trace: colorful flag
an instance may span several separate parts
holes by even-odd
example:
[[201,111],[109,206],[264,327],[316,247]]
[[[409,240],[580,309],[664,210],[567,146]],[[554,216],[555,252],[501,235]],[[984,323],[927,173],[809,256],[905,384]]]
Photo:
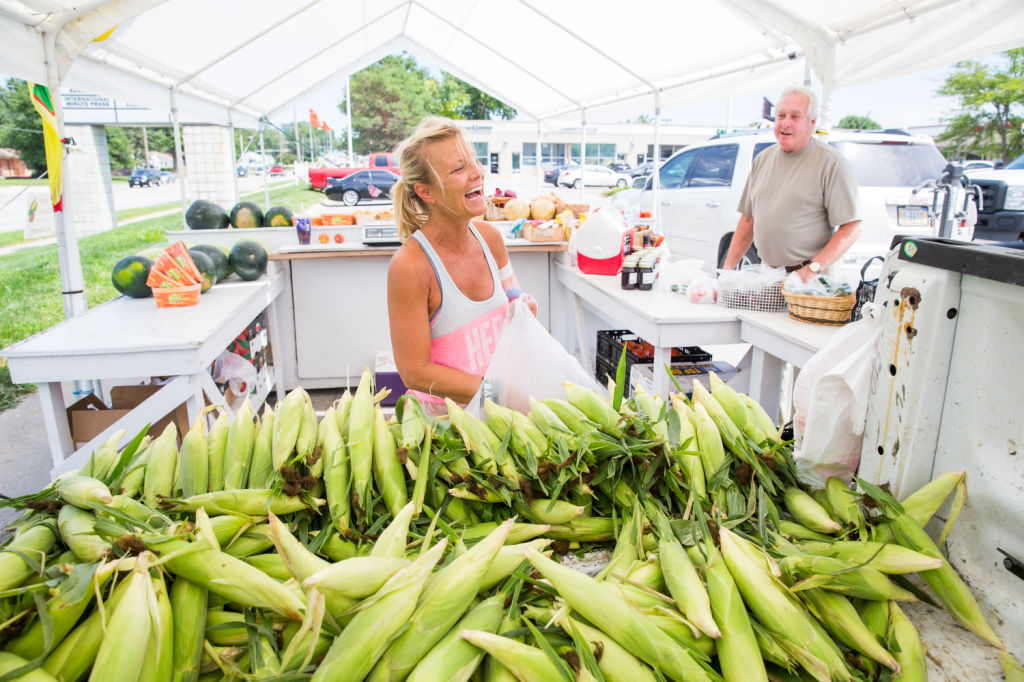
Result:
[[31,101],[42,119],[46,159],[54,213],[62,211],[62,161],[63,149],[58,130],[58,124],[54,106],[49,89],[43,85],[27,82]]
[[309,110],[309,123],[312,128],[322,129],[323,123],[319,117],[311,107]]
[[366,187],[368,192],[372,198],[376,198],[380,196],[381,190],[374,185],[371,184]]

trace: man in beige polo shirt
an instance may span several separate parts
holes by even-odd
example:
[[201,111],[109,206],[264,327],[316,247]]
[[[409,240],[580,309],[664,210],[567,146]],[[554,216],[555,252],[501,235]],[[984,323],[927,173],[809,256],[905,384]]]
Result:
[[790,271],[797,270],[803,282],[836,263],[860,235],[860,219],[857,206],[857,183],[851,166],[834,147],[812,138],[817,116],[817,99],[812,90],[794,86],[784,91],[777,107],[774,131],[778,144],[766,149],[755,159],[737,209],[741,213],[723,267],[733,270],[753,242],[763,262],[773,267],[784,267]]

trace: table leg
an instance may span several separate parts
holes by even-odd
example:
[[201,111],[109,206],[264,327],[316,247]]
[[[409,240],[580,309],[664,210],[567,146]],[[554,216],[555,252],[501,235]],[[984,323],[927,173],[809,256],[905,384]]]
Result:
[[[284,352],[281,343],[281,336],[279,323],[278,298],[267,308],[271,354],[273,361],[273,373],[278,404],[285,399],[284,362]],[[280,359],[276,356],[280,354]]]
[[587,370],[592,372],[595,366],[593,361],[590,356],[589,347],[589,341],[586,337],[586,323],[582,301],[577,294],[571,292],[571,307],[575,323],[578,351],[578,355],[581,365]]
[[752,350],[752,356],[750,372],[750,397],[759,403],[773,420],[780,420],[780,395],[782,372],[785,363],[779,358],[755,346]]
[[60,382],[45,382],[38,384],[45,428],[54,466],[63,461],[66,456],[74,450],[70,427],[68,422],[62,387]]
[[[655,395],[660,395],[662,399],[667,400],[670,392],[673,387],[669,375],[666,371],[666,367],[670,365],[672,348],[658,346],[654,348],[653,373],[653,386]],[[627,383],[629,379],[627,375],[626,379]]]

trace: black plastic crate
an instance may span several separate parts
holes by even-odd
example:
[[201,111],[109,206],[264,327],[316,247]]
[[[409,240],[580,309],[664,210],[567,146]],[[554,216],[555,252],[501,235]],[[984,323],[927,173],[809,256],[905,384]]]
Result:
[[[594,374],[595,378],[601,386],[605,386],[609,379],[614,380],[616,375],[617,364],[612,364],[603,358],[599,357],[596,360],[595,372]],[[628,378],[628,370],[627,372],[627,380]]]
[[[629,330],[597,330],[597,356],[616,367],[622,355],[623,346],[626,345],[626,362],[627,376],[630,367],[637,363],[645,364],[654,362],[654,346]],[[712,360],[711,354],[698,347],[672,348],[671,363],[688,362],[707,362]]]

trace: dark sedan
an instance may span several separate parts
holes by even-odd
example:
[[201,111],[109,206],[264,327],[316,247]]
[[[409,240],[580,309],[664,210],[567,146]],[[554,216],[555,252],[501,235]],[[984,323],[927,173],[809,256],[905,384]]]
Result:
[[558,178],[562,171],[571,169],[578,168],[578,164],[565,164],[552,167],[544,172],[544,182],[552,184],[557,186]]
[[362,170],[340,178],[330,177],[326,179],[325,194],[329,199],[341,202],[348,206],[355,206],[359,201],[382,200],[389,200],[392,187],[400,180],[399,176],[389,171],[379,170]]
[[158,186],[162,183],[161,171],[157,169],[147,168],[139,168],[132,171],[129,178],[129,187]]

